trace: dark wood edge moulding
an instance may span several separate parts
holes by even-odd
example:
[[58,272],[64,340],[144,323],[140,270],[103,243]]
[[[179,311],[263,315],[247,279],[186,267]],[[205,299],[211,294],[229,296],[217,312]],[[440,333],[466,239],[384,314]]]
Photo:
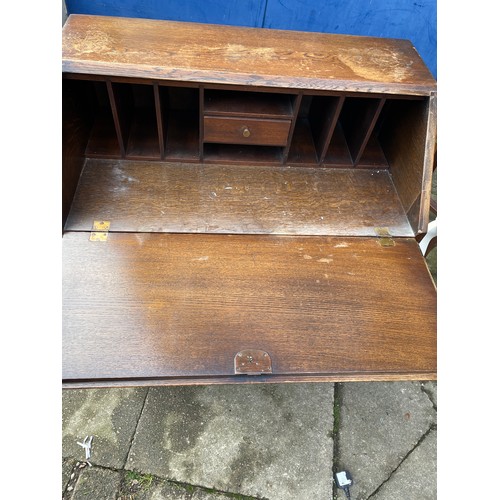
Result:
[[373,372],[297,375],[276,374],[270,375],[246,375],[203,377],[169,378],[147,378],[93,380],[63,380],[63,389],[110,388],[119,388],[149,386],[171,386],[214,385],[276,383],[327,383],[368,381],[386,382],[399,381],[432,381],[437,380],[437,374],[433,372],[396,373],[392,374]]

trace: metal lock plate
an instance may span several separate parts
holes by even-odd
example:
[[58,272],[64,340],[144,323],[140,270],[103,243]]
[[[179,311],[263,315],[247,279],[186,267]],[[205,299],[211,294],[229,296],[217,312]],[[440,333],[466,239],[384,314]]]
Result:
[[272,367],[271,358],[267,352],[261,350],[247,349],[237,353],[234,359],[235,373],[236,374],[256,375],[272,373]]

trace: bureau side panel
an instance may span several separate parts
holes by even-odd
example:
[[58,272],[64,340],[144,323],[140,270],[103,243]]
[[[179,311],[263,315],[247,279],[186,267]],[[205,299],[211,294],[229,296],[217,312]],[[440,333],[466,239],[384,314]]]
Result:
[[390,108],[386,114],[379,138],[390,167],[395,187],[407,216],[415,234],[425,232],[428,223],[431,192],[433,162],[436,145],[436,99],[434,95],[429,98],[421,101],[400,101],[396,103],[390,103]]
[[62,85],[62,199],[62,225],[64,226],[69,213],[78,182],[85,160],[85,149],[87,145],[91,124],[91,119],[88,113],[88,106],[85,88],[82,82],[77,81],[63,80]]

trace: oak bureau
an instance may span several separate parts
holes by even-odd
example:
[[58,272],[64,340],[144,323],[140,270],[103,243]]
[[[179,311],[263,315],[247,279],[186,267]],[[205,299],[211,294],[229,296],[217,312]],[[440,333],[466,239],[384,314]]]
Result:
[[328,381],[417,380],[436,379],[436,289],[414,237],[427,229],[436,138],[436,83],[410,41],[140,19],[70,15],[62,35],[63,163],[62,191],[63,313],[62,340],[64,387],[92,387],[185,384]]

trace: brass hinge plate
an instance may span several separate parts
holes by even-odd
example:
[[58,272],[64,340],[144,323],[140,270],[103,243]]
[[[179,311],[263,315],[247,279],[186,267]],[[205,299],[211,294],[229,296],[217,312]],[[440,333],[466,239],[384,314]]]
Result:
[[272,373],[272,367],[271,358],[267,352],[261,350],[251,349],[246,349],[237,353],[234,359],[235,374],[258,375]]
[[110,225],[110,221],[97,220],[93,222],[93,225],[92,230],[95,231],[109,231]]
[[110,221],[97,220],[93,222],[92,230],[90,234],[90,241],[107,241],[108,233],[110,226]]
[[109,232],[92,232],[91,231],[89,240],[92,241],[107,241],[108,233]]
[[375,227],[375,232],[377,236],[379,244],[383,247],[391,247],[395,245],[394,241],[387,227]]

